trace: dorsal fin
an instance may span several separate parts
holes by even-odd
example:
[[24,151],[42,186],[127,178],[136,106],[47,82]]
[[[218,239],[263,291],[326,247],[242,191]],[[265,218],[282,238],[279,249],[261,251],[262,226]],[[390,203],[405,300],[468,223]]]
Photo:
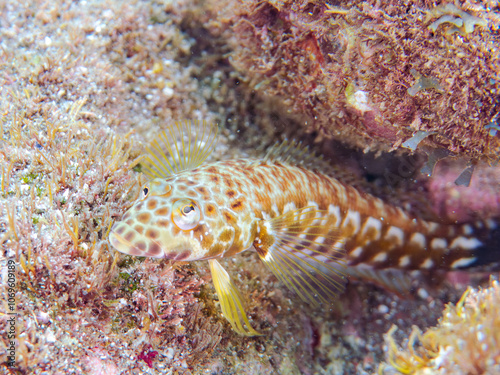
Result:
[[274,144],[268,151],[263,160],[267,162],[277,162],[307,167],[311,167],[313,169],[318,169],[318,167],[323,167],[327,164],[322,157],[315,154],[314,152],[310,151],[308,146],[303,146],[302,143],[295,140],[291,140],[285,139],[284,141],[280,141]]
[[146,148],[147,152],[145,159],[144,172],[151,178],[165,178],[171,175],[187,170],[194,169],[203,163],[214,150],[218,133],[218,125],[204,121],[194,120],[186,120],[184,121],[177,121],[165,130]]

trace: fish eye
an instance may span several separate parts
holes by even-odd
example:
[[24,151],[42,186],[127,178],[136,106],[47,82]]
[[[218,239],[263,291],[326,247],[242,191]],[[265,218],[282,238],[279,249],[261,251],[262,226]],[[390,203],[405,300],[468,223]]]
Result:
[[143,198],[145,198],[147,196],[149,192],[149,188],[148,187],[144,187],[143,190]]
[[174,223],[179,229],[184,230],[190,230],[195,228],[198,224],[200,220],[201,216],[201,212],[196,203],[189,199],[182,199],[175,201],[172,207],[172,219]]
[[189,214],[191,211],[195,210],[194,205],[192,204],[188,204],[190,205],[185,205],[182,209],[181,211],[185,216]]

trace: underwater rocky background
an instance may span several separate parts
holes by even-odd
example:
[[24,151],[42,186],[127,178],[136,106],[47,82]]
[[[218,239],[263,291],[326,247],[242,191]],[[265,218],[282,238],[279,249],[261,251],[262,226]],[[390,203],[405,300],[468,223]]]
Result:
[[[334,304],[314,310],[282,286],[253,253],[245,253],[224,262],[245,297],[253,324],[264,336],[249,338],[237,336],[222,317],[205,262],[175,263],[124,256],[111,248],[107,238],[110,227],[135,200],[144,177],[137,172],[143,147],[174,120],[199,119],[221,123],[222,132],[212,160],[262,155],[267,147],[287,137],[299,139],[331,163],[332,172],[352,184],[424,216],[456,221],[493,218],[500,214],[497,128],[499,108],[499,4],[495,0],[457,3],[411,2],[235,1],[32,1],[4,1],[0,6],[0,163],[1,167],[0,236],[2,271],[0,323],[0,362],[7,373],[149,374],[328,374],[415,373],[497,373],[500,359],[499,286],[487,273],[410,274],[412,288],[400,296],[368,283],[351,283]],[[16,364],[7,370],[8,295],[7,260],[15,260]],[[454,180],[475,167],[469,186],[456,186]],[[418,170],[435,166],[425,162],[443,157],[429,178]],[[465,348],[472,354],[470,360],[456,355]],[[461,300],[469,285],[488,289],[473,289]]]
[[[496,1],[466,1],[458,8],[453,2],[407,1],[374,2],[357,0],[332,2],[303,0],[229,1],[220,10],[225,17],[217,16],[221,29],[229,28],[228,39],[232,48],[231,62],[245,78],[251,87],[261,94],[279,97],[288,108],[303,116],[303,125],[327,137],[333,137],[366,150],[387,150],[397,148],[415,132],[422,131],[428,134],[426,144],[445,149],[455,155],[497,158],[500,143],[497,136],[488,136],[489,126],[497,129],[500,104],[498,100],[499,65],[498,34],[499,22]],[[225,2],[215,1],[213,7]]]

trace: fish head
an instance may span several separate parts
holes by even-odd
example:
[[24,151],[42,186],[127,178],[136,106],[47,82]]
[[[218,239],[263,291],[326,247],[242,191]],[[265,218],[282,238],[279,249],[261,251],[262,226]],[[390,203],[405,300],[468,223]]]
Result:
[[130,255],[188,261],[210,258],[217,237],[221,229],[221,225],[212,213],[216,210],[213,203],[206,202],[206,189],[195,189],[195,185],[199,184],[192,179],[154,179],[150,181],[142,188],[141,197],[124,215],[122,220],[113,225],[109,237],[111,245],[120,252]]

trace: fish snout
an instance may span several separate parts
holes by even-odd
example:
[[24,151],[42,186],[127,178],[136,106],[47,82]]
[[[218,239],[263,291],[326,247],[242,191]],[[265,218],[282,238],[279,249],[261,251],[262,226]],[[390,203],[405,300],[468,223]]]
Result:
[[128,255],[137,256],[147,256],[157,258],[164,258],[165,256],[163,249],[157,242],[148,238],[124,222],[114,224],[110,232],[109,239],[110,243],[116,250]]

